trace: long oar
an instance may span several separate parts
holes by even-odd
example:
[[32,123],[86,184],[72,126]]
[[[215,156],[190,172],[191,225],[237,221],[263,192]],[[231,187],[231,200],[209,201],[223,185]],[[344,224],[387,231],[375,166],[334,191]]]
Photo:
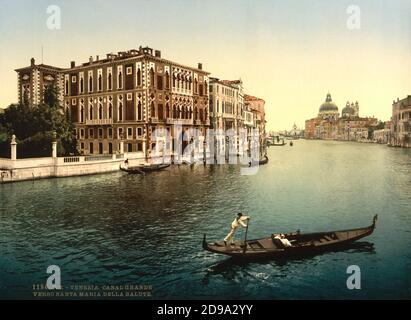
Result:
[[245,235],[244,242],[244,246],[243,253],[247,252],[246,251],[247,245],[246,243],[248,231],[249,223],[249,221],[251,220],[247,219],[247,225]]

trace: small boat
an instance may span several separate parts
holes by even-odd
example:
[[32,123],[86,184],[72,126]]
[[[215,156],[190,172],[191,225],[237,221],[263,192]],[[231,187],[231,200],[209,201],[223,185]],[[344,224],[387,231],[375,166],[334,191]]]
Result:
[[215,253],[222,254],[241,259],[252,259],[269,258],[293,256],[298,256],[306,254],[312,254],[339,249],[345,245],[372,234],[375,228],[377,220],[377,215],[375,215],[373,222],[369,227],[347,230],[301,234],[299,231],[290,233],[284,235],[287,240],[291,243],[291,247],[285,247],[280,240],[276,238],[277,234],[272,234],[271,237],[259,239],[242,241],[236,241],[233,245],[226,244],[222,241],[211,244],[207,242],[205,233],[203,240],[203,249]]
[[171,165],[169,164],[149,164],[151,165],[146,165],[131,167],[125,168],[120,165],[120,170],[126,172],[130,174],[144,174],[149,172],[158,171],[168,168]]
[[259,165],[263,165],[268,163],[269,159],[268,156],[265,155],[264,157],[259,160]]
[[283,146],[287,145],[287,143],[283,141],[280,143],[274,143],[270,145],[272,146]]

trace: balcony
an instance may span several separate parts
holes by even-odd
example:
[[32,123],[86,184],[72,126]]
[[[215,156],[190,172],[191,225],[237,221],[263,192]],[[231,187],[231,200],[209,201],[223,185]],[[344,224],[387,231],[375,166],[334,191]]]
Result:
[[91,120],[86,120],[86,125],[112,125],[113,123],[113,119],[95,119]]
[[166,121],[167,124],[172,124],[172,125],[176,124],[187,125],[193,125],[193,120],[191,119],[181,119],[167,118]]

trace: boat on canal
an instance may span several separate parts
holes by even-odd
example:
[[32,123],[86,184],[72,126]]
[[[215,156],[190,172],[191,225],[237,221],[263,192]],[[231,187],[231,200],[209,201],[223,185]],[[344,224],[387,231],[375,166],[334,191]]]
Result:
[[271,146],[284,146],[288,144],[283,140],[282,141],[278,143],[277,141],[277,143],[275,142],[272,143]]
[[236,241],[233,245],[227,244],[223,241],[212,243],[207,243],[206,235],[204,233],[203,244],[203,249],[214,253],[226,255],[236,258],[245,259],[255,259],[299,256],[320,253],[326,251],[331,251],[341,249],[346,245],[360,239],[368,236],[372,234],[376,226],[377,218],[375,214],[372,225],[366,227],[354,229],[335,231],[310,233],[304,234],[299,231],[288,233],[283,235],[289,242],[292,246],[286,246],[279,238],[277,234],[272,234],[270,237],[258,239],[241,241]]
[[263,165],[268,163],[269,159],[267,155],[264,155],[261,159],[260,157],[259,164],[259,165]]
[[122,167],[120,164],[120,170],[126,172],[130,174],[143,174],[151,172],[158,171],[168,168],[171,165],[169,164],[148,164],[150,165],[145,165],[130,167]]

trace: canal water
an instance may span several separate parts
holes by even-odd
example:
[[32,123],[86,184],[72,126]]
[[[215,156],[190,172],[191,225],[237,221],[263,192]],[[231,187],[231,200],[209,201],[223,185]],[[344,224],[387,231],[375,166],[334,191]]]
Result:
[[[248,299],[347,299],[411,298],[411,150],[389,148],[381,145],[338,142],[297,140],[293,146],[271,147],[268,153],[270,160],[268,164],[260,167],[256,175],[241,175],[240,167],[231,165],[205,166],[175,166],[164,171],[142,176],[117,173],[92,176],[43,180],[0,185],[0,298],[33,298],[33,284],[44,284],[48,276],[46,270],[49,265],[59,265],[62,285],[152,285],[152,298],[195,299],[203,298]],[[368,226],[376,213],[380,216],[374,234],[345,250],[297,259],[241,263],[202,250],[201,243],[204,232],[212,240],[221,240],[229,230],[229,225],[239,210],[250,215],[249,238],[265,237],[275,232],[300,230],[304,232],[325,231]],[[347,268],[355,264],[361,269],[361,290],[347,290]],[[242,229],[235,236],[241,240],[244,234]]]

